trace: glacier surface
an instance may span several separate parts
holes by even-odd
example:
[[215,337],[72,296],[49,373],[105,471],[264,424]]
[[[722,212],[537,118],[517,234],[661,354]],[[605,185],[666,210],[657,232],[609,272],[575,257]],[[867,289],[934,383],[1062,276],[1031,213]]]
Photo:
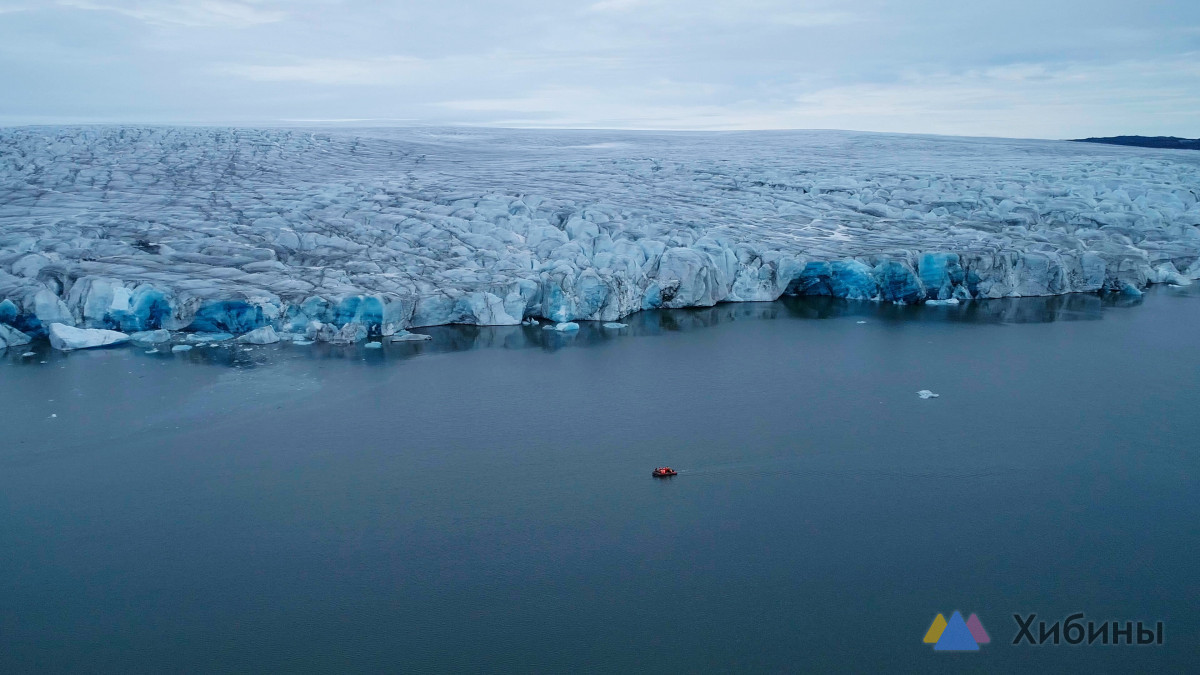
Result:
[[6,343],[46,333],[51,324],[143,334],[158,330],[251,336],[245,342],[291,339],[351,343],[439,324],[511,325],[539,317],[561,331],[577,320],[614,322],[638,310],[773,300],[785,294],[915,303],[1095,292],[1139,293],[1149,283],[1185,284],[1200,276],[1200,161],[1198,153],[1053,142],[829,132],[670,133],[457,129],[272,130],[150,127],[25,127],[0,130],[0,317]]

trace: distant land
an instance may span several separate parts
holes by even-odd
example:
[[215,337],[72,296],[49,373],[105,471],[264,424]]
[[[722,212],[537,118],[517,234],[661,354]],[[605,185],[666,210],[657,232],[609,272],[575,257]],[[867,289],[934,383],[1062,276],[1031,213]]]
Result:
[[1080,139],[1069,139],[1074,142],[1084,142],[1155,148],[1200,150],[1200,139],[1189,139],[1170,136],[1158,136],[1154,137],[1144,136],[1116,136],[1112,137],[1096,137]]

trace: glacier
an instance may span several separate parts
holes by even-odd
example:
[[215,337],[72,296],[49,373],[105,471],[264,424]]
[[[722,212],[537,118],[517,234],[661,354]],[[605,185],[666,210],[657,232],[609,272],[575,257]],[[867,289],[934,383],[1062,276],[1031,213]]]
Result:
[[785,293],[913,304],[1103,291],[1135,296],[1151,283],[1187,284],[1200,276],[1200,157],[1185,152],[1058,142],[819,131],[687,133],[416,128],[335,130],[177,127],[23,127],[0,129],[0,319],[6,344],[44,335],[53,324],[149,337],[152,331],[188,331],[208,342],[244,334],[252,345],[284,339],[348,344],[442,324],[513,325],[539,318],[561,331],[577,321],[615,322],[639,310],[775,300]]

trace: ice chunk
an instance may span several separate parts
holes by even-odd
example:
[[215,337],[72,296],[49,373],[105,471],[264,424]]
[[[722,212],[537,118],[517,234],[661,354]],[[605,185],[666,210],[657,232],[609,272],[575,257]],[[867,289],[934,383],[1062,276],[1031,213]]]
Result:
[[950,299],[933,300],[929,300],[925,301],[925,305],[936,306],[945,306],[956,305],[960,304],[959,299],[955,298],[948,298]]
[[182,344],[184,345],[176,345],[172,346],[171,351],[175,353],[187,352],[193,349],[192,345]]
[[31,338],[24,333],[4,324],[0,324],[0,350],[11,347],[27,344],[31,342]]
[[15,303],[9,299],[0,300],[0,324],[14,324],[19,314],[18,308]]
[[554,330],[561,332],[565,332],[576,331],[580,329],[579,324],[574,322],[563,322],[555,325]]
[[371,349],[379,349],[383,346],[381,342],[369,342],[364,345],[364,348]]
[[922,399],[936,398],[941,396],[929,390],[921,390],[916,393]]
[[127,342],[130,338],[127,334],[115,331],[100,329],[81,329],[59,323],[53,323],[49,325],[48,333],[51,345],[55,349],[66,351],[99,347]]
[[628,324],[616,322],[607,322],[603,324],[603,328],[614,329],[620,329],[627,328]]
[[171,338],[171,333],[163,328],[158,330],[137,332],[130,335],[131,340],[141,343],[148,344],[157,344],[169,341]]
[[256,329],[238,337],[237,342],[244,343],[262,345],[277,343],[281,340],[272,326],[264,326],[264,327]]
[[360,323],[348,323],[336,332],[329,341],[335,344],[349,344],[359,342],[367,339],[368,333],[367,327]]

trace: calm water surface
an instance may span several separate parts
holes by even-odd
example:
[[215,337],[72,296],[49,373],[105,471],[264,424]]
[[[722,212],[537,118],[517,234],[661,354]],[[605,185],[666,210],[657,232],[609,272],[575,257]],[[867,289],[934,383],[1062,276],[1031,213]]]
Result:
[[[1089,296],[976,303],[960,307],[905,307],[813,299],[640,314],[621,332],[588,325],[576,336],[529,328],[437,327],[429,344],[390,344],[380,351],[326,346],[198,349],[174,357],[128,348],[21,358],[18,348],[0,358],[0,671],[166,672],[171,671],[869,671],[1185,671],[1200,668],[1200,393],[1200,292],[1163,288],[1130,307]],[[1166,644],[1160,647],[1014,646],[1016,612],[1056,621],[1076,611],[1099,620],[1164,621]],[[921,640],[935,613],[976,612],[994,640],[976,654],[935,653]],[[653,480],[648,471],[661,463],[681,469],[674,480]],[[942,396],[921,401],[920,388]]]

